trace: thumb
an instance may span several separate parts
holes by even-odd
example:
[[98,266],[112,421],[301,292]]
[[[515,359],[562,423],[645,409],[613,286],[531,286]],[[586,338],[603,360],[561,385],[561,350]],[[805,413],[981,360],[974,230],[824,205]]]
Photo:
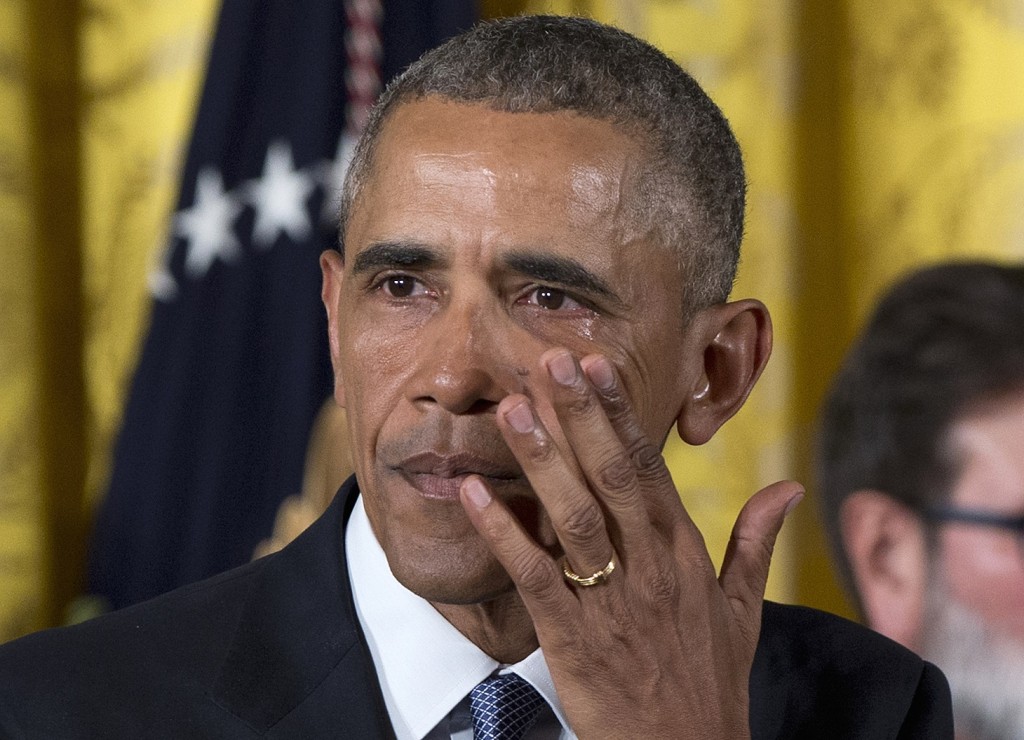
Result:
[[719,576],[719,582],[741,629],[754,647],[760,630],[761,607],[771,560],[777,536],[787,515],[803,499],[804,487],[793,481],[781,481],[761,489],[748,500],[740,512],[732,531]]

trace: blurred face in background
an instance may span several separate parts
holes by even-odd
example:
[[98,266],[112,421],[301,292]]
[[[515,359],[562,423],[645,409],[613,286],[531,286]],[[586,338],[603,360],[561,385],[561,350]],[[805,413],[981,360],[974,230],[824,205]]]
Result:
[[[920,643],[923,656],[940,666],[951,683],[959,738],[1024,738],[1024,535],[1008,529],[967,523],[948,522],[939,525]],[[1024,390],[1003,398],[957,421],[950,430],[951,450],[960,464],[960,476],[948,504],[954,508],[1018,517],[1024,514]]]

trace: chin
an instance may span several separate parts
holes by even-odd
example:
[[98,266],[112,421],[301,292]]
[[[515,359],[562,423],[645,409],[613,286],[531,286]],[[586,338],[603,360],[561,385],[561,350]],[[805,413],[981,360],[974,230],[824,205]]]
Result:
[[514,584],[502,566],[480,540],[477,547],[452,547],[450,543],[431,542],[420,548],[416,548],[418,555],[410,552],[389,554],[388,559],[393,573],[400,583],[414,593],[432,603],[456,605],[471,605],[490,601],[514,590]]

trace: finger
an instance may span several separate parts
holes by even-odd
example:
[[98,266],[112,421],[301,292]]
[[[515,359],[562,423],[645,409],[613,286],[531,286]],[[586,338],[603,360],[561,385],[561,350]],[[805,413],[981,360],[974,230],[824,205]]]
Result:
[[601,507],[582,479],[575,461],[567,458],[538,417],[531,401],[523,395],[509,395],[499,403],[497,414],[499,428],[544,508],[573,570],[580,575],[587,576],[605,567],[612,556],[612,546]]
[[699,532],[683,506],[673,480],[663,457],[660,445],[651,440],[645,432],[613,366],[604,356],[590,355],[581,360],[581,367],[597,393],[608,420],[618,437],[630,460],[643,492],[643,500],[648,512],[649,519],[662,531],[671,532],[681,525],[693,535],[699,537]]
[[719,578],[720,585],[729,602],[738,624],[752,649],[756,643],[760,626],[761,610],[769,568],[777,536],[787,515],[803,498],[804,488],[794,481],[782,481],[764,488],[749,499],[741,511],[734,526],[725,554]]
[[460,499],[469,519],[515,584],[533,618],[548,614],[566,614],[573,604],[572,594],[565,586],[558,563],[533,540],[501,500],[493,496],[484,482],[477,476],[469,476],[460,487]]
[[587,379],[574,357],[566,350],[556,349],[542,355],[541,362],[551,381],[551,403],[562,431],[584,475],[609,517],[608,526],[613,532],[613,541],[617,550],[624,555],[631,544],[649,550],[652,529],[639,479],[633,462],[611,424],[594,387]]

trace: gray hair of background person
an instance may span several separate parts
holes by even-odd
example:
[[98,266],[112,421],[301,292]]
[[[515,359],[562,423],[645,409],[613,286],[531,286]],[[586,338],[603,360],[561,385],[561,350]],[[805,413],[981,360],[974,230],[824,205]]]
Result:
[[340,221],[342,238],[354,202],[372,171],[373,150],[390,113],[401,103],[433,96],[457,102],[486,105],[498,111],[517,113],[547,113],[564,111],[609,121],[637,140],[644,155],[643,169],[627,196],[633,238],[652,232],[660,243],[677,248],[687,278],[687,310],[694,310],[727,299],[734,280],[743,233],[745,178],[739,147],[723,114],[693,79],[656,48],[625,33],[582,18],[531,16],[504,19],[482,24],[426,54],[391,83],[379,101],[356,148],[343,191]]
[[959,462],[949,449],[950,425],[978,406],[1024,388],[1024,267],[964,261],[926,268],[898,282],[881,301],[835,378],[820,415],[817,478],[824,522],[840,573],[858,609],[862,609],[841,539],[840,510],[844,499],[853,491],[868,489],[882,491],[917,512],[947,501],[958,476]]

